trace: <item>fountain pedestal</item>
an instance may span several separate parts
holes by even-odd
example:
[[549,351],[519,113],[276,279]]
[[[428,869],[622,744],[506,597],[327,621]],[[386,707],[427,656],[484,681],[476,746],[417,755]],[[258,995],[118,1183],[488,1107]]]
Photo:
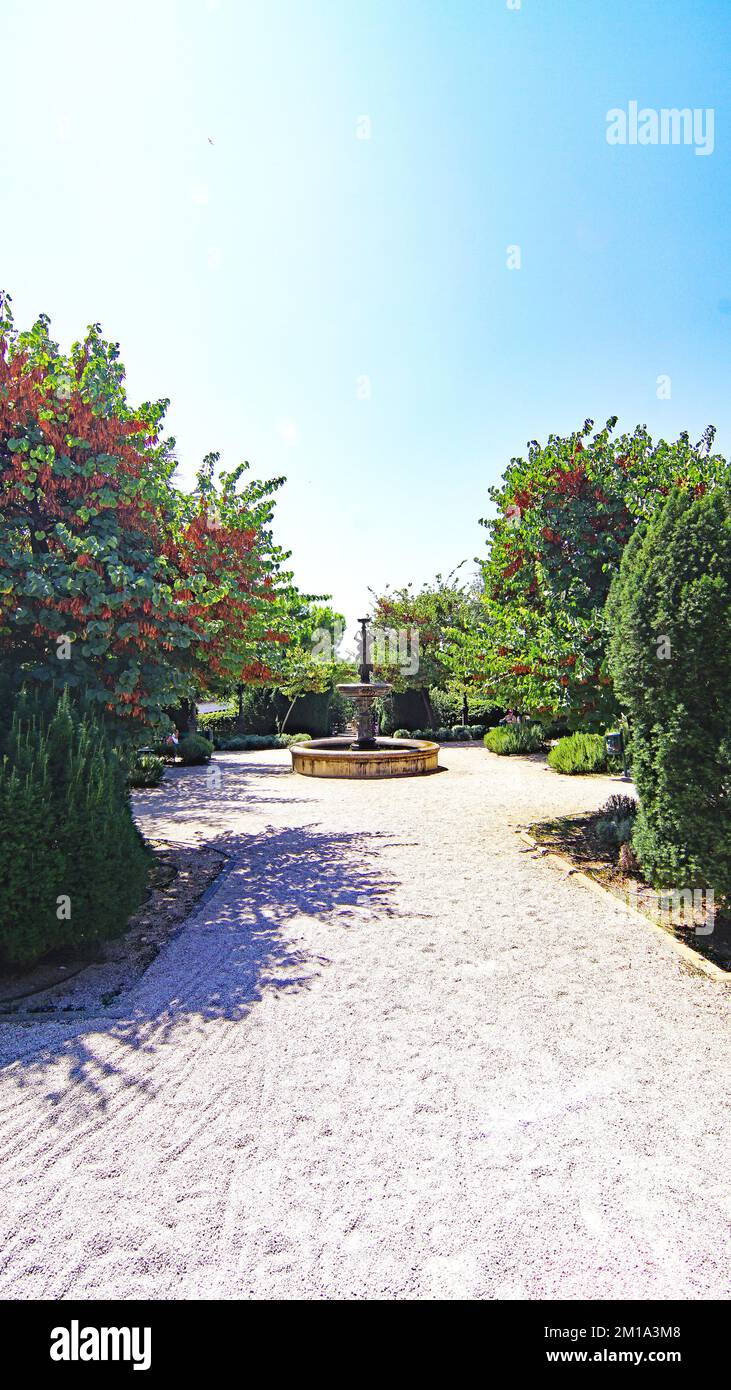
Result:
[[365,682],[340,684],[335,688],[347,698],[351,699],[356,703],[358,734],[356,742],[352,745],[353,749],[372,749],[378,745],[374,733],[374,702],[377,698],[390,692],[393,687],[387,682]]

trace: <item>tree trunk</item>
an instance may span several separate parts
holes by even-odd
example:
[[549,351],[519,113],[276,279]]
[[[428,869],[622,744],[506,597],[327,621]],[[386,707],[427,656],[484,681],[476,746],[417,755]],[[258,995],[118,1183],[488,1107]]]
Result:
[[182,699],[174,714],[174,721],[180,735],[185,736],[189,734],[195,734],[197,729],[197,711],[195,699]]
[[298,697],[295,697],[290,703],[283,720],[280,729],[280,733],[284,732],[288,720]]

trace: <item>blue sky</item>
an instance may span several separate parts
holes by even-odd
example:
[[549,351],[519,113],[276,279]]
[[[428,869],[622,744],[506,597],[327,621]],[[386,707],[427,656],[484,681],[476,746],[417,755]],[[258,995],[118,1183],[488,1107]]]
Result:
[[[332,595],[351,621],[367,603],[367,588],[427,579],[485,548],[478,518],[490,511],[486,491],[528,439],[617,413],[627,429],[640,422],[667,436],[717,423],[719,447],[731,453],[730,115],[731,9],[726,0],[524,0],[516,10],[502,0],[130,0],[124,4],[4,0],[0,20],[6,114],[0,129],[0,283],[12,293],[19,323],[48,311],[57,337],[68,343],[93,319],[122,344],[131,399],[168,395],[182,478],[190,479],[202,454],[218,448],[227,466],[247,457],[256,476],[288,475],[277,509],[277,536],[290,548],[299,585]],[[708,157],[685,145],[609,146],[605,115],[635,99],[641,107],[713,108],[716,144]],[[521,270],[506,268],[510,245],[520,246]],[[658,399],[658,376],[670,377],[670,399]]]

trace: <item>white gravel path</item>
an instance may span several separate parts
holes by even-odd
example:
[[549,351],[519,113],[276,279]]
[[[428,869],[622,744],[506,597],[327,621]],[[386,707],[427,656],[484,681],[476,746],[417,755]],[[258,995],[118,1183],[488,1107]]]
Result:
[[731,1292],[728,1092],[731,1054],[728,987],[688,971],[664,936],[522,851],[513,828],[539,816],[596,807],[617,786],[604,779],[561,779],[535,760],[497,759],[478,749],[443,749],[448,774],[389,782],[353,783],[294,777],[286,753],[219,755],[214,772],[177,772],[164,792],[139,796],[140,821],[150,832],[182,841],[213,840],[235,855],[231,870],[110,1018],[0,1026],[0,1295],[13,1297],[494,1298],[727,1298]]

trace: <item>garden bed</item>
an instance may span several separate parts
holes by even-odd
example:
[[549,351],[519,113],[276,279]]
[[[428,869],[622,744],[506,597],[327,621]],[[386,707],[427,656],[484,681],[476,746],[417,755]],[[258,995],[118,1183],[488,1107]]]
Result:
[[619,867],[617,851],[601,843],[595,830],[604,815],[599,811],[592,814],[558,819],[530,825],[528,831],[532,839],[540,849],[559,855],[607,890],[666,930],[674,937],[725,971],[731,971],[731,913],[717,906],[713,931],[710,935],[698,934],[694,925],[702,926],[702,914],[698,914],[696,923],[670,920],[669,914],[661,910],[658,891],[646,883],[638,872],[628,872]]
[[107,1009],[139,979],[166,943],[186,919],[201,896],[215,880],[227,861],[226,856],[217,850],[153,841],[151,845],[154,856],[150,871],[148,897],[130,920],[125,932],[82,953],[69,948],[48,956],[28,972],[0,975],[0,1017],[27,1013],[84,1012]]

